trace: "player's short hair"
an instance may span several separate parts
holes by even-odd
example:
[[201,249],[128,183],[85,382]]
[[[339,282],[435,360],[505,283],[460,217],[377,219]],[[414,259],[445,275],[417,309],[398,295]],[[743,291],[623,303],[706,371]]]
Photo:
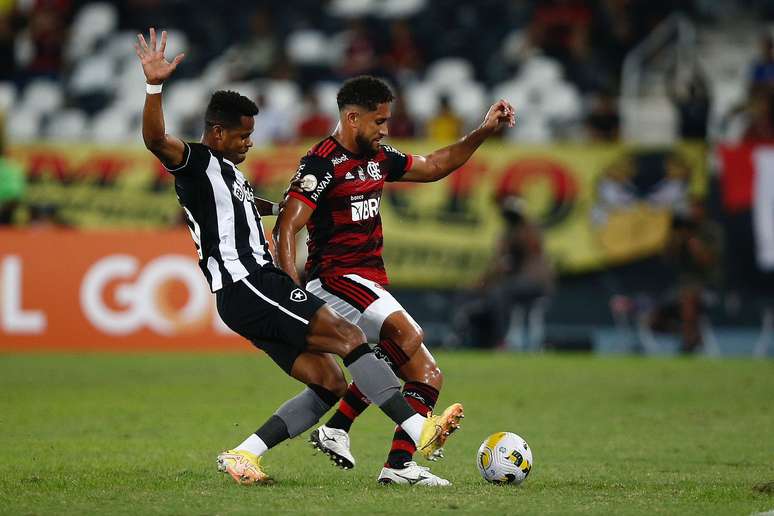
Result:
[[220,125],[227,128],[238,127],[241,123],[241,116],[253,117],[259,113],[259,109],[253,101],[235,91],[229,91],[221,90],[215,92],[212,96],[207,107],[205,114],[205,125],[209,127],[216,125]]
[[395,98],[393,93],[389,86],[382,80],[372,76],[365,75],[347,80],[342,86],[338,92],[337,99],[338,106],[340,110],[349,105],[355,105],[365,108],[370,111],[375,111],[379,104],[392,102]]

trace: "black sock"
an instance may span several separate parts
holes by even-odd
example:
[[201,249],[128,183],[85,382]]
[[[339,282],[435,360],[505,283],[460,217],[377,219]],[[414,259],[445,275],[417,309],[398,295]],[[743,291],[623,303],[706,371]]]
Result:
[[269,449],[283,441],[290,438],[289,432],[285,423],[281,418],[276,415],[272,415],[259,429],[255,431],[256,435],[261,438]]

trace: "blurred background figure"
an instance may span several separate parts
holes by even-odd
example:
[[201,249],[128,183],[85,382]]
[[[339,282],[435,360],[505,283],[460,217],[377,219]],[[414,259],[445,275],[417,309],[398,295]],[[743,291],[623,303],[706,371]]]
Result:
[[543,247],[543,238],[540,228],[526,217],[524,200],[514,196],[506,196],[499,201],[499,207],[505,226],[495,248],[491,262],[476,291],[467,301],[463,302],[454,317],[454,323],[457,334],[465,345],[485,347],[504,347],[521,351],[542,349],[544,336],[544,319],[548,298],[554,293],[556,285],[555,271]]
[[589,139],[593,141],[604,142],[613,142],[618,140],[620,127],[620,118],[618,112],[618,107],[615,98],[610,94],[606,92],[600,92],[592,97],[590,109],[585,122]]
[[681,352],[690,353],[697,351],[702,344],[701,318],[706,308],[712,290],[716,291],[720,287],[721,265],[721,254],[723,246],[722,233],[719,226],[708,219],[703,201],[695,199],[691,202],[688,212],[674,216],[672,228],[664,254],[664,258],[676,286],[667,299],[652,315],[651,326],[655,331],[673,331],[681,335]]
[[688,79],[679,85],[677,79],[679,74],[675,72],[667,85],[668,94],[677,112],[679,121],[679,136],[687,140],[695,140],[706,141],[711,105],[711,99],[704,73],[698,67],[689,72]]
[[303,139],[309,139],[323,137],[331,134],[334,128],[334,119],[321,109],[319,102],[313,91],[309,90],[305,93],[302,111],[303,115],[299,121],[296,133],[297,137]]
[[273,30],[271,16],[267,11],[258,10],[250,17],[250,33],[245,39],[230,47],[225,53],[223,57],[228,67],[228,79],[235,81],[241,81],[259,78],[269,75],[276,62],[281,49],[278,41],[278,37]]
[[426,137],[435,141],[452,141],[458,139],[462,134],[464,122],[460,116],[453,110],[450,100],[448,96],[442,96],[439,101],[439,109],[436,115],[428,121],[426,128]]
[[4,119],[0,113],[0,225],[7,225],[15,223],[15,216],[20,204],[24,197],[25,189],[25,173],[22,167],[18,164],[10,160],[6,155],[6,144]]

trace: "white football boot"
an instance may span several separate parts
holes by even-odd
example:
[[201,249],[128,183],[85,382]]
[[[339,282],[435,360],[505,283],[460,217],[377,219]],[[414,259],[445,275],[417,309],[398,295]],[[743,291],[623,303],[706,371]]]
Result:
[[322,425],[310,434],[310,442],[314,448],[321,451],[327,455],[334,464],[343,469],[350,469],[355,467],[355,460],[350,451],[350,439],[348,433],[344,430],[332,428]]
[[428,467],[419,466],[413,461],[404,463],[404,469],[396,469],[387,467],[383,467],[377,481],[382,484],[416,485],[425,486],[452,486],[451,482],[435,475],[430,472]]

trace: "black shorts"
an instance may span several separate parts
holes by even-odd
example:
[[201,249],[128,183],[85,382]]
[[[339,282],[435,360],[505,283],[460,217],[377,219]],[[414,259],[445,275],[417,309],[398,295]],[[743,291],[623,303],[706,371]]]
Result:
[[285,272],[273,266],[264,266],[243,279],[216,291],[218,313],[229,328],[249,340],[257,347],[263,350],[284,370],[289,374],[296,359],[307,347],[306,339],[310,320],[325,302],[295,284]]

